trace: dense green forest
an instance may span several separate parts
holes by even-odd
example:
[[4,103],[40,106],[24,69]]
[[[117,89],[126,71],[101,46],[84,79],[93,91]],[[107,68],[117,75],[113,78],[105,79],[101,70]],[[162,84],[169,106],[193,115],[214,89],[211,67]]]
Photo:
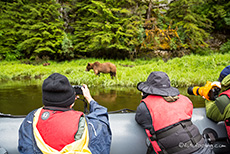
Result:
[[124,59],[162,57],[166,59],[173,57],[181,57],[185,55],[193,53],[203,55],[207,55],[211,53],[228,53],[230,50],[230,15],[230,0],[137,0],[0,0],[0,60],[11,60],[24,59],[33,60],[37,59],[62,61],[86,57],[120,59]]

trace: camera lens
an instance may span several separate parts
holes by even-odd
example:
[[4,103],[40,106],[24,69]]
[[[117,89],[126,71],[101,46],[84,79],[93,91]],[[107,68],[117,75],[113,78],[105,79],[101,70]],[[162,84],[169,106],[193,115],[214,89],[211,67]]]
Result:
[[187,90],[187,93],[190,95],[194,95],[193,91],[193,87],[189,87]]

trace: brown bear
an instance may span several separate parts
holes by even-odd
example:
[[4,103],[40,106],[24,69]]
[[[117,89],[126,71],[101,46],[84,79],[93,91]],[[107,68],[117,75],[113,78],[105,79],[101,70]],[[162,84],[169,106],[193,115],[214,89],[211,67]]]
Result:
[[47,66],[51,64],[49,63],[43,63],[43,66]]
[[110,73],[111,79],[113,79],[113,77],[116,77],[116,66],[113,64],[109,62],[103,63],[96,62],[92,63],[88,63],[88,64],[85,71],[90,71],[92,68],[94,71],[95,75],[99,75],[100,77],[100,73]]

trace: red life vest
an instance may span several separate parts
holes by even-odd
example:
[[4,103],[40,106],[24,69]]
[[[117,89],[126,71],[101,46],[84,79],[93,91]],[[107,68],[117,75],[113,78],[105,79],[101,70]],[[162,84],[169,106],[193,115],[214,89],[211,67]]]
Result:
[[60,151],[67,145],[75,141],[74,137],[78,130],[78,126],[80,118],[83,114],[82,112],[72,110],[66,111],[56,111],[44,109],[43,108],[39,116],[38,122],[36,126],[39,132],[45,143],[49,145],[51,147],[59,151]]
[[[230,116],[229,118],[225,120],[225,125],[228,137],[230,140]],[[230,89],[225,91],[220,94],[219,95],[219,96],[223,95],[227,95],[230,100]]]
[[[193,110],[193,105],[191,101],[185,96],[181,95],[179,95],[179,99],[174,102],[166,102],[162,96],[149,95],[149,96],[142,100],[146,105],[150,113],[152,120],[152,125],[154,129],[155,132],[164,129],[164,128],[172,125],[181,121],[191,119]],[[149,130],[145,129],[146,132],[155,152],[160,152],[161,148],[160,147],[156,141],[151,141],[151,139],[152,135],[151,135]]]

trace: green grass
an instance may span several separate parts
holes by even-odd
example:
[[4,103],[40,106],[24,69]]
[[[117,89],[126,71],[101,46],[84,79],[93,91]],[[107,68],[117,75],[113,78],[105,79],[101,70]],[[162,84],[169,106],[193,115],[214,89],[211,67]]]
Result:
[[[149,74],[153,71],[162,71],[167,73],[171,81],[172,86],[179,87],[184,87],[198,85],[200,86],[205,84],[207,80],[208,81],[217,81],[219,74],[223,68],[230,64],[230,54],[214,54],[207,56],[191,55],[180,58],[175,58],[165,62],[163,60],[159,59],[146,60],[138,59],[134,61],[128,60],[116,60],[94,59],[93,58],[87,59],[82,59],[70,61],[63,62],[57,63],[59,62],[49,61],[51,63],[49,66],[37,65],[31,65],[23,64],[19,61],[15,61],[11,62],[3,61],[0,62],[0,81],[4,82],[6,81],[31,80],[40,78],[36,81],[42,83],[44,79],[48,77],[51,73],[57,72],[67,76],[71,84],[82,84],[84,83],[90,86],[98,86],[111,87],[115,86],[124,87],[135,87],[139,81],[146,81]],[[117,67],[117,78],[112,80],[109,74],[103,74],[99,77],[94,75],[93,70],[86,72],[85,69],[88,62],[96,62],[94,61],[105,62],[110,62],[114,63]],[[128,66],[134,66],[132,67],[126,67]]]

